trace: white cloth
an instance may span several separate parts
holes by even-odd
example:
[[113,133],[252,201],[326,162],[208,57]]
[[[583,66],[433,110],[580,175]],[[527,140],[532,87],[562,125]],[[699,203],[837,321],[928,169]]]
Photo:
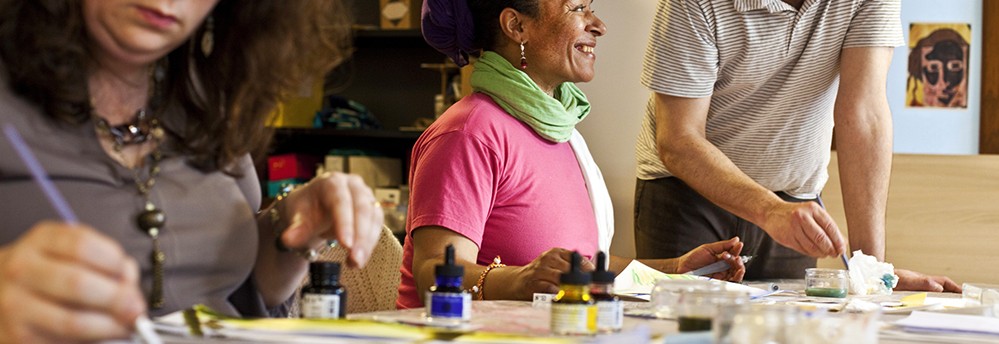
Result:
[[584,178],[595,217],[598,230],[598,245],[599,249],[609,255],[610,246],[614,233],[614,218],[612,201],[601,173],[580,133],[574,129],[570,138],[569,143],[573,150],[578,162]]

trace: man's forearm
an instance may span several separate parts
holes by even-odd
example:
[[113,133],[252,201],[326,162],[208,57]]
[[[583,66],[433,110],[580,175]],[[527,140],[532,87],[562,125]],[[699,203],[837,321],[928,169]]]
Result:
[[885,85],[893,49],[885,47],[844,49],[841,56],[841,64],[853,66],[842,70],[840,83],[834,111],[836,145],[838,152],[840,177],[851,247],[881,260],[885,259],[885,218],[892,157],[892,133],[891,112],[887,101]]
[[860,250],[883,261],[885,257],[885,216],[891,161],[890,142],[886,145],[875,138],[866,144],[857,145],[850,149],[841,149],[838,155],[840,176],[849,235],[850,246],[852,250]]
[[665,155],[663,159],[668,170],[714,204],[742,218],[759,225],[763,224],[767,216],[766,210],[783,201],[779,197],[754,181],[731,162],[731,160],[715,147],[706,141],[700,143],[695,139],[688,139],[682,144],[687,146],[675,149],[673,153]]

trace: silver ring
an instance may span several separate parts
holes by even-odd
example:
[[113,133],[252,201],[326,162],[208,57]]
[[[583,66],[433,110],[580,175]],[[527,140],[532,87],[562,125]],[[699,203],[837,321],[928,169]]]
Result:
[[332,249],[338,246],[338,241],[334,239],[330,240],[327,240],[325,244],[325,246]]
[[310,262],[315,262],[319,254],[318,254],[317,250],[313,249],[309,249],[309,250],[298,251],[298,254],[304,259],[305,259]]

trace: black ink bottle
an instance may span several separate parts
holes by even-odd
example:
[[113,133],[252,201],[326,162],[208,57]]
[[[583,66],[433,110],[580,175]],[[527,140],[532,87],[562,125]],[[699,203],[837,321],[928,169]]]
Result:
[[310,283],[301,289],[301,318],[318,319],[333,319],[344,318],[346,314],[347,291],[339,282],[341,267],[338,262],[312,262],[309,267]]

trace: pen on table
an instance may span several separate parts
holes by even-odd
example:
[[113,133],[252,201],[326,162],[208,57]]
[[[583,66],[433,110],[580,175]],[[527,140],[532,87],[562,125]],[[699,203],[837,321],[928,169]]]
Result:
[[[725,260],[719,260],[719,261],[697,269],[690,271],[684,274],[701,276],[705,276],[713,274],[719,272],[727,270],[731,267]],[[741,261],[745,264],[752,260],[753,256],[740,256]]]
[[[2,129],[5,136],[28,169],[32,177],[42,190],[44,195],[55,209],[64,221],[72,223],[79,223],[78,219],[58,190],[47,176],[38,161],[13,125],[5,124]],[[145,316],[139,316],[135,321],[136,330],[144,342],[148,344],[163,344],[161,339],[154,330],[151,321]]]

